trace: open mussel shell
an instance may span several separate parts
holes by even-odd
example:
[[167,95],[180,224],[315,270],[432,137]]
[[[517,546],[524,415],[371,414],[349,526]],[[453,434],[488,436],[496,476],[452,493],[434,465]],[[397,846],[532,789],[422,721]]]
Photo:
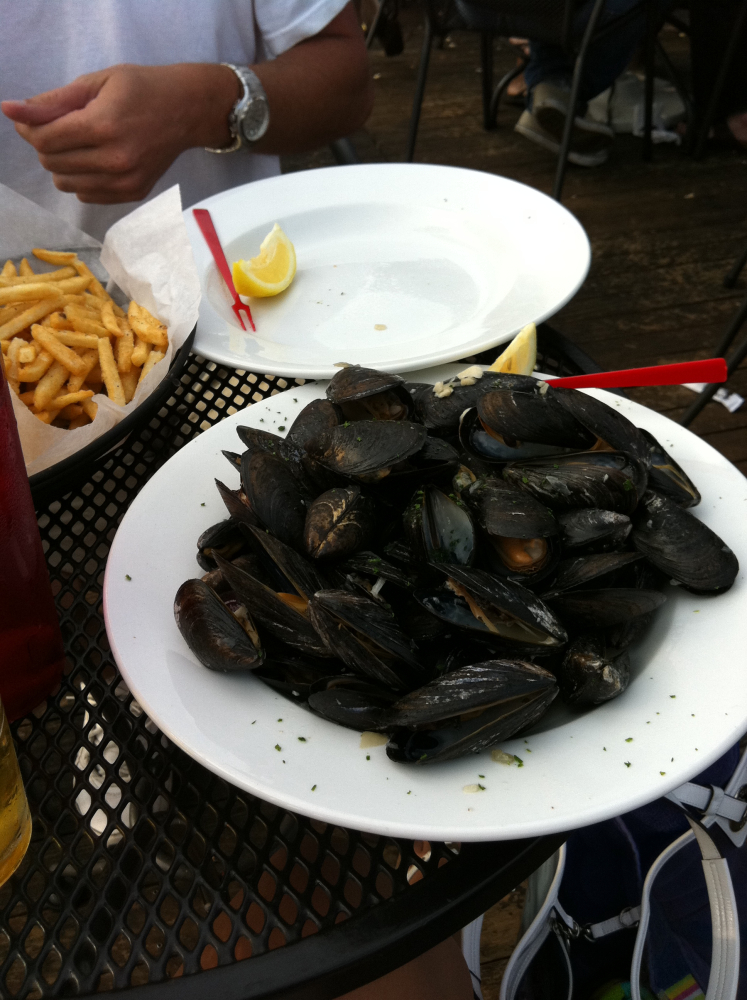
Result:
[[643,476],[639,478],[637,485],[641,494],[645,488],[645,473],[650,463],[650,446],[641,430],[615,408],[584,392],[561,387],[553,388],[550,382],[550,393],[575,419],[611,450],[623,452],[629,455],[639,463]]
[[558,512],[580,507],[601,508],[627,514],[635,510],[640,496],[636,484],[639,480],[640,468],[632,458],[620,452],[590,451],[517,462],[507,466],[503,470],[503,478],[529,493]]
[[335,677],[322,679],[313,685],[309,693],[307,702],[310,709],[328,720],[358,731],[376,731],[388,728],[390,707],[396,699],[396,693],[369,682],[360,676],[343,674]]
[[343,423],[344,419],[341,409],[326,399],[316,399],[307,404],[294,420],[285,439],[301,450],[307,451],[311,442],[317,438],[319,434]]
[[271,642],[267,649],[265,662],[254,673],[274,690],[293,701],[305,703],[312,689],[324,679],[329,679],[334,668],[333,662],[328,659],[317,659],[300,654],[292,650],[283,648],[281,644]]
[[602,588],[593,590],[580,590],[566,591],[558,595],[547,599],[548,604],[569,627],[584,630],[605,628],[625,623],[634,618],[653,612],[666,601],[665,595],[659,591],[630,588]]
[[238,524],[243,523],[247,525],[259,525],[259,520],[251,509],[242,489],[232,490],[219,480],[215,479],[216,486],[228,512],[230,518]]
[[580,450],[591,447],[596,439],[556,399],[549,390],[542,393],[537,391],[527,392],[499,389],[482,394],[478,399],[476,406],[479,419],[484,429],[503,440],[510,447],[516,448],[525,442],[530,442]]
[[238,522],[232,518],[228,518],[211,526],[202,532],[197,542],[197,560],[202,569],[209,571],[216,567],[215,554],[218,553],[228,560],[232,559],[241,553],[246,547],[246,543],[240,530]]
[[281,458],[285,455],[286,445],[285,439],[269,431],[244,425],[238,425],[236,430],[239,437],[247,449],[264,451]]
[[621,548],[633,528],[629,516],[614,511],[595,508],[580,508],[557,513],[557,518],[563,546],[568,549],[576,549],[587,548],[594,551]]
[[574,452],[573,448],[535,442],[517,442],[513,445],[509,444],[499,435],[487,429],[480,420],[478,411],[476,407],[465,410],[460,416],[458,432],[459,442],[467,454],[491,465],[504,465],[511,462]]
[[201,663],[209,669],[221,672],[255,670],[263,661],[264,655],[255,626],[248,614],[237,615],[231,612],[212,589],[201,580],[191,579],[182,584],[175,597],[174,612],[177,625],[186,643]]
[[284,590],[288,589],[286,583],[303,598],[307,600],[317,591],[330,587],[330,579],[318,566],[305,558],[288,545],[282,542],[267,531],[259,528],[249,528],[248,533],[258,552],[264,555],[264,563],[268,573]]
[[249,449],[242,457],[241,475],[242,487],[250,507],[261,523],[279,539],[297,549],[301,549],[303,544],[303,534],[306,511],[301,486],[286,462],[268,452]]
[[315,559],[343,559],[367,545],[374,533],[376,526],[376,508],[373,500],[361,491],[357,485],[329,489],[311,503],[307,511],[304,530],[304,548],[307,554]]
[[405,530],[411,545],[424,561],[435,564],[448,563],[471,565],[474,558],[475,542],[475,533],[472,519],[466,507],[448,496],[434,486],[430,485],[417,492],[403,515]]
[[331,656],[327,645],[314,628],[306,614],[307,601],[298,594],[279,594],[247,573],[217,556],[217,561],[224,577],[258,623],[271,635],[293,648],[314,656]]
[[331,380],[326,391],[329,400],[340,407],[345,418],[349,420],[400,420],[409,418],[413,408],[412,397],[401,377],[356,365],[349,365],[339,371]]
[[309,453],[314,460],[329,470],[343,476],[366,482],[375,482],[389,475],[393,467],[421,451],[425,443],[427,432],[424,426],[406,421],[385,421],[361,420],[330,428],[320,433],[308,446]]
[[580,637],[570,644],[558,672],[558,676],[562,698],[569,706],[586,707],[598,705],[617,697],[627,688],[630,678],[630,663],[627,651],[608,649],[603,636],[597,632]]
[[357,673],[364,675],[393,690],[407,688],[423,679],[424,672],[417,660],[414,645],[398,624],[393,614],[377,602],[367,597],[340,590],[329,590],[316,593],[309,603],[309,616],[317,631],[324,639],[331,652]]
[[358,551],[337,568],[344,572],[352,572],[372,577],[375,582],[379,581],[390,582],[406,590],[411,590],[415,581],[413,576],[406,570],[370,551]]
[[439,567],[447,577],[446,587],[438,589],[416,591],[415,598],[431,613],[453,626],[478,633],[482,639],[517,648],[535,655],[553,651],[567,642],[567,634],[561,622],[550,608],[530,591],[518,584],[500,579],[484,571],[455,565]]
[[476,753],[508,738],[532,725],[545,713],[558,691],[557,681],[551,673],[531,663],[506,660],[492,660],[468,666],[444,675],[396,702],[390,711],[389,724],[396,726],[387,746],[387,756],[394,761],[423,764],[456,758],[470,752]]
[[681,467],[654,437],[647,430],[640,430],[650,445],[649,487],[654,491],[667,496],[680,506],[684,508],[693,507],[700,503],[701,497],[697,488]]
[[544,600],[568,590],[583,587],[591,581],[613,573],[641,559],[641,554],[637,552],[612,552],[571,557],[560,562],[551,584],[542,596]]
[[644,496],[634,521],[632,540],[635,546],[654,566],[685,587],[696,592],[721,592],[731,587],[739,570],[737,557],[721,538],[696,517],[667,497],[648,491]]

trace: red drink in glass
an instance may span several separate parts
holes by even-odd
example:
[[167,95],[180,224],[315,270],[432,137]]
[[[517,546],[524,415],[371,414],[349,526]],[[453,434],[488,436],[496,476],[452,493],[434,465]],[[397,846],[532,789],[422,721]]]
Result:
[[0,362],[0,695],[8,718],[12,721],[26,714],[43,700],[61,679],[64,660],[62,640],[13,410],[3,366]]

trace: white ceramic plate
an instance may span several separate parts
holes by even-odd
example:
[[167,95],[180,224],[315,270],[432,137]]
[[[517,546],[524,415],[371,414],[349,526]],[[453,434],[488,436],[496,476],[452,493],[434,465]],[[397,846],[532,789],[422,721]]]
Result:
[[[107,631],[120,670],[139,703],[169,738],[215,773],[262,798],[320,820],[394,836],[466,841],[515,838],[566,830],[606,819],[655,799],[695,775],[737,741],[747,727],[747,681],[744,640],[747,586],[743,569],[731,591],[717,597],[695,596],[672,586],[647,640],[632,651],[633,679],[624,695],[583,715],[573,715],[555,706],[531,733],[505,743],[504,749],[522,758],[524,767],[494,763],[488,752],[433,766],[397,765],[387,759],[384,746],[361,750],[359,734],[327,722],[285,699],[250,675],[218,675],[200,666],[178,633],[172,610],[174,594],[185,579],[203,574],[193,556],[199,532],[226,515],[212,478],[237,486],[238,480],[220,450],[240,448],[234,427],[242,423],[271,430],[288,426],[304,405],[324,392],[319,384],[289,389],[222,421],[181,450],[153,477],[131,505],[114,540],[106,571],[104,602]],[[656,436],[693,477],[704,498],[695,512],[733,547],[743,568],[747,565],[747,481],[726,459],[690,432],[634,402],[592,390]],[[463,786],[482,784],[486,790],[466,794]]]
[[336,362],[347,361],[398,372],[456,360],[509,340],[524,324],[552,316],[573,296],[587,275],[590,259],[589,241],[577,220],[559,204],[531,187],[492,174],[440,166],[413,164],[374,164],[303,171],[255,182],[221,193],[199,204],[210,210],[229,263],[257,255],[262,240],[276,220],[296,246],[298,271],[290,288],[276,297],[250,302],[258,333],[243,333],[232,311],[230,297],[189,209],[185,215],[203,291],[194,350],[201,355],[231,367],[293,377],[331,378]]

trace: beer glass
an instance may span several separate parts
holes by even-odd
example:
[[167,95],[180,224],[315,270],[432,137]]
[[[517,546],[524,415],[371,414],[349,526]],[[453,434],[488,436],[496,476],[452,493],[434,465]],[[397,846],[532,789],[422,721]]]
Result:
[[30,840],[32,823],[8,722],[2,704],[0,704],[0,885],[4,883],[14,872],[25,855]]

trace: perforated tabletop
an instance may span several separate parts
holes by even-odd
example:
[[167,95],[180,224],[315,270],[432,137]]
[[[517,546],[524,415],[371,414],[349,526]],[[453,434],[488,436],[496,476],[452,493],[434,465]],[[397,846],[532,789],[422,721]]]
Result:
[[[134,986],[143,1000],[169,993],[183,1000],[220,994],[222,1000],[258,998],[332,998],[386,973],[445,938],[508,892],[555,850],[560,838],[466,845],[403,841],[332,826],[284,811],[229,785],[192,760],[163,735],[131,696],[110,655],[100,603],[105,563],[118,524],[132,499],[161,464],[194,436],[237,409],[288,387],[284,379],[231,371],[193,355],[174,393],[145,429],[99,463],[86,483],[37,512],[67,653],[67,671],[59,690],[12,728],[33,817],[32,845],[17,872],[0,890],[0,996],[34,998],[92,994]],[[545,370],[574,374],[583,368],[552,345],[540,361]]]

